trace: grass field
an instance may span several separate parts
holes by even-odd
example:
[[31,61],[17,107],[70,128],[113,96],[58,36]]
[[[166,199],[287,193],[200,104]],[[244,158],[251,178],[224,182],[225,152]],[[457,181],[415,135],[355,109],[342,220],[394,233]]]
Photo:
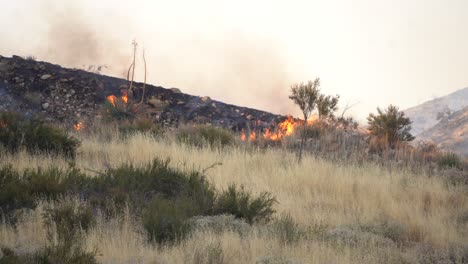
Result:
[[[84,244],[88,250],[97,249],[99,262],[104,263],[348,263],[468,263],[468,186],[448,184],[443,178],[399,170],[387,170],[371,164],[357,165],[345,165],[308,156],[298,165],[295,154],[280,148],[261,149],[239,146],[222,149],[196,148],[180,144],[170,137],[159,139],[143,134],[136,134],[126,139],[110,134],[81,135],[82,142],[76,161],[76,166],[97,178],[101,175],[90,171],[100,171],[130,162],[138,166],[146,164],[156,157],[171,160],[171,166],[183,171],[202,170],[217,189],[224,190],[232,183],[244,185],[247,190],[257,194],[267,190],[277,198],[275,219],[269,224],[242,225],[242,231],[227,228],[215,231],[210,229],[200,229],[188,238],[174,245],[156,245],[148,242],[140,223],[128,212],[111,220],[96,215],[97,223],[85,237]],[[54,202],[43,200],[35,209],[25,212],[15,227],[3,221],[0,225],[0,246],[16,249],[21,252],[31,252],[46,245],[48,241],[42,217],[44,208]],[[2,156],[1,164],[9,163],[19,170],[54,165],[64,168],[68,166],[66,160],[43,155],[33,156],[25,152]],[[75,197],[63,197],[78,204],[86,202]],[[226,218],[222,225],[234,225],[235,220]]]

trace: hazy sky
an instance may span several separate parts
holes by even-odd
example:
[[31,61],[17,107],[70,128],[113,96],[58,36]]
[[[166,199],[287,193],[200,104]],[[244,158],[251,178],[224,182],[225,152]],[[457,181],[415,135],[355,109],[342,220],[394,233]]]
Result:
[[130,62],[133,38],[139,42],[139,51],[146,49],[150,83],[167,87],[177,87],[185,92],[197,95],[208,95],[215,99],[284,114],[298,112],[287,97],[290,84],[321,77],[323,93],[341,94],[342,104],[360,102],[349,112],[361,120],[378,106],[384,107],[392,103],[403,109],[468,86],[468,0],[329,0],[289,1],[219,1],[99,0],[70,1],[62,0],[0,0],[0,37],[0,55],[34,55],[39,59],[75,67],[93,64],[105,64],[109,66],[107,73],[122,77]]

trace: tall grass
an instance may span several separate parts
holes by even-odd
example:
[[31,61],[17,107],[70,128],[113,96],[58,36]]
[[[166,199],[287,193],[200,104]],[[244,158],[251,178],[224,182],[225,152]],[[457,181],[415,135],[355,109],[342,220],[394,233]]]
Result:
[[[266,235],[263,224],[254,224],[246,235],[231,231],[215,232],[208,230],[201,230],[192,234],[183,242],[173,246],[158,247],[148,242],[142,229],[128,211],[119,218],[111,219],[98,216],[95,226],[86,235],[84,246],[90,251],[97,248],[99,253],[98,260],[103,263],[207,263],[212,260],[224,263],[433,263],[439,260],[449,259],[456,263],[465,263],[464,255],[467,248],[468,224],[465,217],[468,211],[468,187],[464,185],[449,185],[442,178],[401,170],[388,171],[376,165],[364,163],[359,166],[341,164],[306,155],[301,163],[297,164],[295,154],[283,149],[260,149],[237,147],[222,149],[207,147],[200,148],[178,143],[173,137],[158,139],[150,135],[139,133],[123,138],[115,134],[84,135],[75,163],[78,168],[99,171],[131,162],[136,166],[144,166],[157,157],[171,158],[172,165],[183,171],[210,168],[205,173],[217,189],[226,190],[234,183],[257,195],[267,191],[274,194],[278,202],[275,207],[278,215],[289,215],[294,222],[280,232],[293,232],[296,227],[301,229],[300,243],[283,243],[287,233],[276,236]],[[37,206],[34,210],[26,212],[14,227],[6,223],[0,224],[0,246],[32,251],[47,244],[47,233],[40,217],[45,206]],[[52,164],[64,168],[68,166],[67,160],[52,156],[33,156],[23,152],[2,156],[1,163],[11,163],[13,168],[21,170],[37,166],[46,167]],[[343,243],[349,237],[357,243]],[[223,165],[213,167],[217,162]],[[97,172],[94,177],[101,177]]]

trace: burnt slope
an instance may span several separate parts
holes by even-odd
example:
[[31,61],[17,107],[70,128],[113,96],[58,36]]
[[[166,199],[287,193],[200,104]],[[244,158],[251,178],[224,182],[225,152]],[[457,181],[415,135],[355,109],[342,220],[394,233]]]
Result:
[[[81,70],[64,68],[50,63],[24,59],[18,56],[10,58],[0,56],[0,111],[15,111],[24,113],[28,115],[37,114],[42,115],[46,120],[71,126],[81,121],[91,123],[100,118],[107,96],[112,95],[120,96],[122,91],[127,86],[127,81],[123,79],[101,75]],[[206,97],[202,97],[185,94],[174,88],[168,89],[159,86],[147,85],[145,100],[143,104],[144,116],[164,125],[176,126],[183,122],[210,123],[235,130],[248,127],[255,128],[263,128],[271,126],[283,121],[286,117],[257,110],[223,103]],[[135,92],[132,97],[134,102],[140,101],[143,83],[135,83]]]

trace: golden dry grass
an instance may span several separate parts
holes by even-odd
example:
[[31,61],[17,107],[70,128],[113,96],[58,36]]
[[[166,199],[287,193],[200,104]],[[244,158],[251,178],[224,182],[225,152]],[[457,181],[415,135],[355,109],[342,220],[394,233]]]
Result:
[[[288,213],[303,227],[321,231],[322,236],[331,230],[348,226],[378,225],[383,222],[394,222],[404,227],[401,239],[428,246],[444,252],[455,245],[459,248],[468,248],[468,223],[459,221],[461,216],[468,213],[468,192],[466,186],[449,186],[440,178],[400,171],[389,172],[371,164],[362,166],[343,165],[306,156],[301,164],[297,164],[295,154],[279,149],[259,150],[237,147],[221,151],[208,148],[192,148],[178,144],[170,138],[158,140],[143,134],[137,134],[127,139],[102,135],[84,136],[77,161],[77,166],[83,169],[101,170],[108,166],[116,166],[123,163],[145,164],[156,157],[170,158],[172,166],[185,170],[208,168],[217,161],[223,164],[207,170],[206,174],[218,189],[224,189],[231,183],[243,184],[247,189],[256,193],[268,191],[275,195],[279,202],[276,206],[279,215]],[[86,238],[86,247],[90,249],[97,248],[100,255],[98,260],[104,263],[254,263],[262,259],[275,258],[278,262],[263,262],[268,263],[293,263],[286,260],[296,260],[300,263],[420,263],[418,247],[399,247],[397,243],[387,245],[380,243],[359,243],[354,246],[344,245],[325,239],[305,239],[296,244],[284,245],[277,239],[262,235],[260,226],[255,226],[248,236],[242,237],[233,232],[215,233],[207,231],[196,232],[192,237],[176,246],[159,248],[147,243],[141,228],[129,214],[109,222],[98,218],[98,223]],[[31,250],[42,246],[46,243],[46,233],[40,218],[42,205],[26,215],[16,228],[4,224],[0,224],[0,246],[18,247]],[[61,159],[43,156],[32,156],[25,153],[7,156],[0,162],[9,163],[19,169],[52,165],[67,166],[67,162]],[[210,257],[220,261],[210,262]]]

